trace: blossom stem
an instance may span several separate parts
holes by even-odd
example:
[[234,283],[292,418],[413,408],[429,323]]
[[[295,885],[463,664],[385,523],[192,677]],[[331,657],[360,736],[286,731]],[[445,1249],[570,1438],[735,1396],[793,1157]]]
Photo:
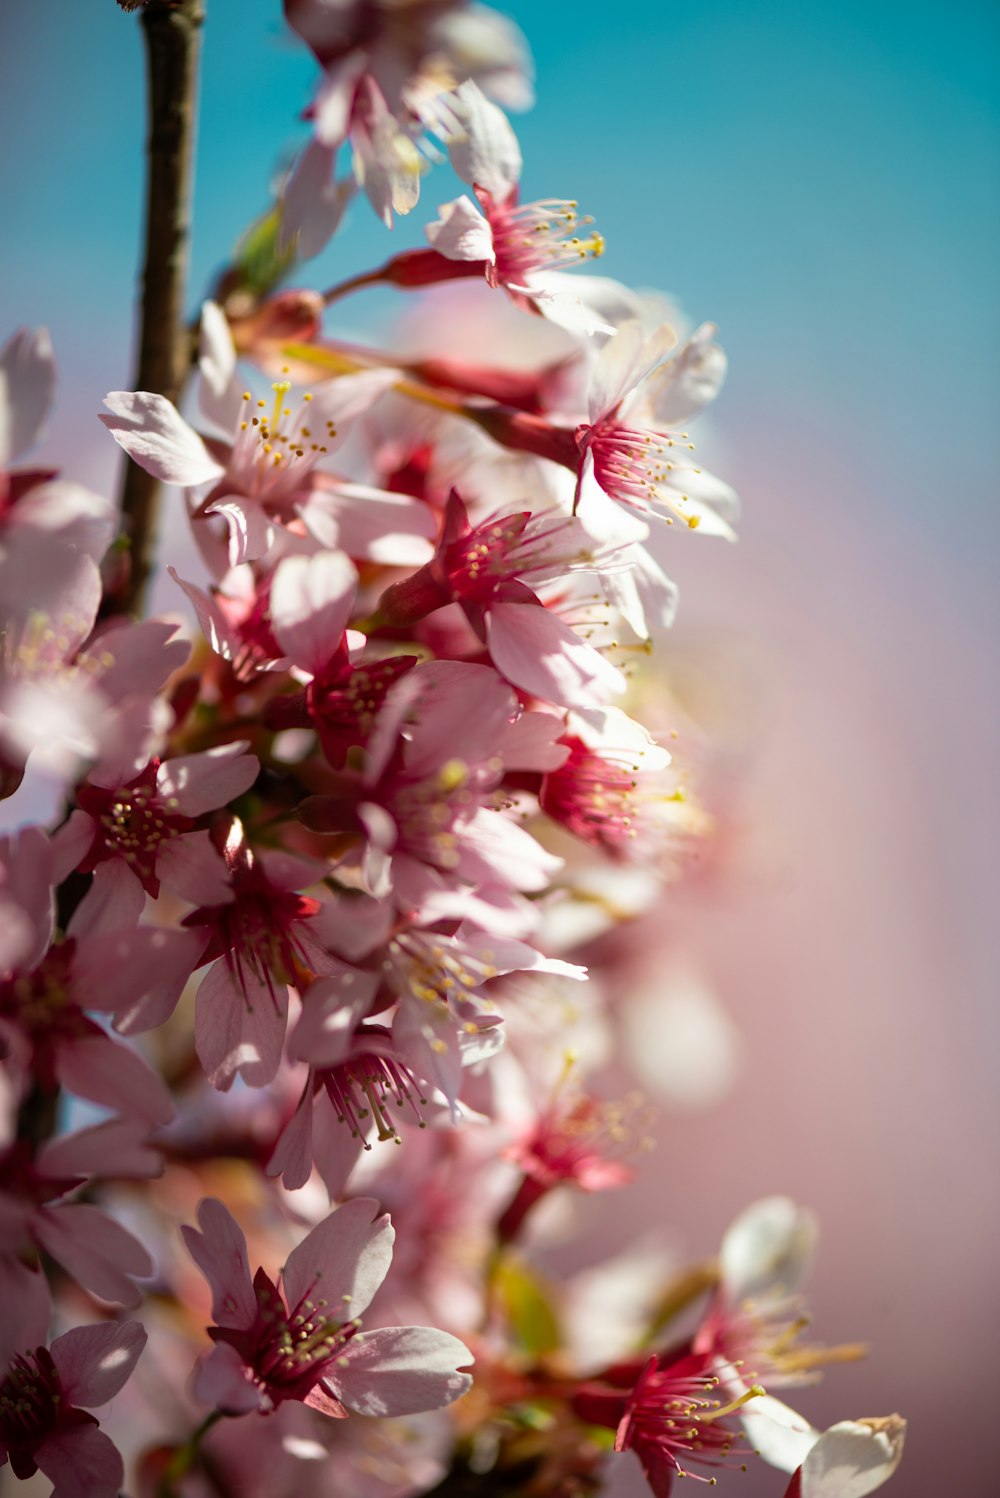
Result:
[[216,1409],[206,1416],[187,1441],[175,1451],[160,1480],[158,1491],[158,1498],[175,1498],[180,1482],[198,1461],[202,1441],[207,1434],[224,1415],[223,1411]]
[[[189,340],[182,320],[190,235],[190,207],[197,65],[205,0],[150,0],[140,16],[147,56],[148,90],[147,187],[138,357],[133,388],[159,394],[176,403],[182,388],[188,364]],[[118,612],[141,612],[155,558],[159,481],[131,461],[126,464],[121,501],[122,522],[130,541],[131,561],[127,577],[114,602]]]

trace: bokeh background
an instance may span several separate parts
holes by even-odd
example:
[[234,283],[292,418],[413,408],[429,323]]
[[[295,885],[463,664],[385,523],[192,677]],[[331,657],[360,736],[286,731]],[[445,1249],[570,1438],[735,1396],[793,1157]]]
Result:
[[[625,1205],[614,1202],[617,1241],[653,1215],[680,1252],[709,1253],[737,1208],[763,1194],[783,1190],[818,1210],[824,1237],[812,1294],[818,1334],[831,1341],[867,1337],[873,1353],[797,1401],[816,1423],[898,1409],[911,1419],[905,1462],[890,1491],[902,1498],[990,1493],[997,1309],[998,845],[997,397],[1000,392],[1000,12],[990,3],[704,0],[698,5],[509,2],[537,60],[539,104],[516,123],[526,156],[526,196],[578,196],[609,241],[603,270],[629,283],[670,291],[693,318],[717,321],[733,372],[713,419],[711,459],[746,499],[738,547],[678,536],[666,560],[682,587],[682,612],[667,655],[715,684],[705,708],[738,768],[739,812],[752,849],[706,898],[695,882],[665,910],[673,937],[739,1033],[731,1088],[719,1103],[667,1104],[660,1148]],[[117,453],[94,418],[104,391],[129,383],[144,126],[142,60],[136,25],[109,0],[5,6],[0,125],[4,148],[0,328],[47,323],[62,370],[58,409],[43,453],[95,488],[113,485]],[[191,297],[195,300],[264,196],[316,75],[310,56],[282,26],[278,0],[208,0]],[[315,270],[319,286],[386,256],[385,233],[363,205]],[[748,1498],[781,1490],[778,1477],[734,1475],[727,1486]],[[421,210],[394,243],[419,243]],[[642,1491],[623,1463],[615,1492]],[[420,210],[439,202],[431,177]]]

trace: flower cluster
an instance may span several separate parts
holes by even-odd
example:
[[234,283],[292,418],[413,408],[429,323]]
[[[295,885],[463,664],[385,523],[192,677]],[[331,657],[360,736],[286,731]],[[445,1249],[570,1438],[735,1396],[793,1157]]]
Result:
[[[0,1323],[0,1448],[19,1479],[41,1470],[67,1498],[118,1493],[128,1457],[140,1491],[261,1493],[421,1494],[451,1476],[462,1492],[580,1495],[595,1492],[615,1453],[634,1452],[658,1498],[682,1475],[709,1480],[760,1455],[787,1473],[798,1498],[867,1493],[892,1473],[903,1444],[899,1418],[843,1423],[822,1435],[771,1394],[860,1349],[803,1347],[798,1283],[816,1235],[809,1215],[778,1197],[739,1216],[714,1263],[672,1280],[658,1265],[630,1278],[640,1309],[609,1340],[585,1305],[582,1281],[555,1290],[535,1262],[567,1201],[627,1184],[651,1140],[649,1108],[631,1092],[616,1096],[616,926],[656,910],[713,823],[698,794],[699,741],[646,663],[678,604],[661,560],[669,526],[732,539],[737,496],[701,466],[686,426],[719,392],[727,366],[711,324],[680,332],[655,299],[570,268],[602,254],[605,242],[571,199],[520,200],[521,151],[503,108],[529,102],[527,50],[515,29],[492,10],[460,0],[286,0],[285,15],[321,65],[308,143],[280,188],[264,278],[235,263],[200,311],[191,402],[143,389],[108,392],[99,419],[130,462],[167,487],[171,531],[185,518],[192,543],[173,574],[179,617],[134,620],[122,604],[129,543],[112,502],[23,459],[41,435],[55,389],[55,359],[45,330],[16,332],[0,354],[0,771],[9,831],[0,841]],[[386,222],[414,208],[434,136],[464,187],[427,225],[427,243],[325,292],[277,286],[331,237],[357,184]],[[323,307],[377,282],[425,296],[395,352],[341,343],[323,323]],[[110,1402],[123,1454],[88,1412]],[[91,1316],[49,1342],[50,1321]]]

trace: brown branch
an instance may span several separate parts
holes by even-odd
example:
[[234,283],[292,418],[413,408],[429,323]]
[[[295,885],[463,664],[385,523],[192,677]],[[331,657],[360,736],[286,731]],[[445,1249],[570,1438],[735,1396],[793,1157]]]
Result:
[[[188,366],[188,339],[183,320],[190,230],[190,206],[197,64],[201,28],[204,18],[204,0],[148,0],[140,19],[146,46],[148,86],[147,198],[138,357],[133,388],[158,393],[176,403],[180,395]],[[124,476],[121,507],[122,525],[130,541],[130,567],[125,581],[113,601],[117,612],[141,612],[155,557],[159,482],[129,459]]]

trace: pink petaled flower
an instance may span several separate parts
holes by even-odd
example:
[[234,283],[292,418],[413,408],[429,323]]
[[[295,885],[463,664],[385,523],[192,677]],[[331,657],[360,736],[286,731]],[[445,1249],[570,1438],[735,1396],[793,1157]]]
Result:
[[621,1187],[634,1178],[634,1169],[616,1156],[631,1144],[636,1150],[649,1149],[652,1140],[634,1132],[640,1098],[629,1098],[623,1103],[605,1103],[577,1091],[566,1096],[558,1085],[548,1103],[539,1113],[529,1132],[506,1152],[524,1173],[524,1180],[498,1222],[497,1231],[500,1241],[513,1240],[531,1208],[557,1186],[571,1185],[590,1193]]
[[[756,1201],[738,1215],[725,1234],[720,1249],[720,1285],[693,1338],[692,1347],[698,1353],[715,1357],[727,1387],[736,1393],[746,1378],[765,1379],[769,1388],[807,1385],[817,1380],[824,1365],[860,1360],[867,1350],[856,1343],[836,1346],[802,1345],[800,1339],[811,1320],[798,1289],[815,1253],[818,1231],[814,1214],[785,1197],[775,1196]],[[751,1434],[755,1434],[771,1402],[766,1400],[752,1410]]]
[[683,829],[683,818],[691,819],[684,809],[684,792],[662,776],[672,758],[640,725],[615,708],[608,708],[570,717],[561,742],[570,751],[563,764],[548,772],[543,780],[539,798],[542,810],[576,836],[620,861],[653,860],[669,836]]
[[542,889],[558,864],[525,830],[503,814],[498,790],[506,769],[543,767],[563,753],[552,745],[560,724],[542,714],[521,714],[515,695],[489,667],[450,661],[434,661],[414,667],[388,693],[370,739],[362,784],[344,784],[341,795],[310,797],[299,810],[302,820],[315,831],[366,836],[361,866],[369,891],[381,898],[391,895],[401,910],[412,909],[441,875],[446,883],[528,890]]
[[221,807],[250,788],[260,771],[257,757],[245,754],[246,742],[237,742],[163,762],[154,758],[137,776],[122,784],[109,775],[103,783],[93,777],[76,791],[78,807],[56,837],[60,852],[71,857],[78,847],[83,850],[75,868],[88,873],[110,859],[119,862],[153,899],[158,898],[161,880],[180,897],[201,904],[229,898],[228,873],[222,860],[211,846],[208,830],[196,830],[196,818]]
[[[85,1289],[107,1301],[130,1306],[138,1306],[141,1296],[132,1277],[151,1277],[154,1267],[149,1254],[131,1234],[93,1204],[65,1199],[70,1193],[102,1177],[149,1177],[163,1173],[162,1157],[145,1144],[149,1126],[139,1121],[118,1119],[48,1142],[33,1160],[29,1146],[22,1142],[12,1145],[0,1158],[0,1257],[8,1261],[12,1258],[28,1259],[40,1248],[49,1254]],[[7,1306],[6,1286],[0,1290],[0,1305]]]
[[533,516],[528,512],[493,516],[473,528],[462,500],[453,491],[448,500],[442,534],[434,559],[403,582],[392,585],[380,599],[379,613],[390,625],[408,625],[452,601],[459,603],[503,676],[520,689],[561,706],[590,707],[625,689],[625,677],[539,598],[532,588],[579,570],[594,571],[614,553],[612,547],[600,547],[575,519],[555,514]]
[[730,520],[735,518],[739,502],[732,488],[694,464],[692,442],[678,427],[712,401],[721,386],[726,370],[725,356],[712,340],[716,329],[705,323],[672,361],[662,362],[677,340],[673,329],[666,324],[647,338],[639,321],[629,321],[607,342],[596,359],[589,394],[589,422],[578,426],[575,436],[581,460],[577,499],[589,464],[599,485],[610,498],[648,514],[666,511],[668,524],[676,517],[692,528],[734,539]]
[[146,1341],[146,1330],[137,1322],[109,1323],[73,1328],[46,1346],[49,1312],[47,1290],[30,1285],[41,1276],[28,1276],[0,1330],[0,1467],[9,1462],[14,1475],[23,1481],[41,1469],[61,1498],[117,1498],[125,1474],[121,1456],[89,1410],[104,1405],[120,1391],[130,1377]]
[[[383,1142],[401,1143],[400,1122],[407,1116],[417,1128],[425,1127],[424,1113],[434,1089],[417,1078],[406,1053],[393,1043],[391,1032],[383,1025],[364,1024],[345,1031],[339,1045],[328,1032],[322,1054],[311,1053],[308,1078],[297,1109],[279,1137],[267,1173],[281,1176],[287,1190],[304,1186],[315,1163],[332,1199],[340,1196],[362,1151],[372,1149],[371,1134]],[[307,1036],[299,1030],[292,1040],[292,1050],[301,1055]],[[313,993],[308,1002],[314,1009],[321,1000]],[[313,989],[320,989],[330,980],[321,980]]]
[[[193,491],[211,485],[207,496],[194,510],[194,520],[222,516],[229,531],[228,558],[231,567],[262,557],[271,549],[277,526],[302,525],[300,517],[323,484],[313,469],[338,440],[337,423],[361,412],[379,398],[396,377],[392,371],[370,370],[328,382],[318,399],[307,392],[296,410],[286,404],[292,386],[286,378],[273,382],[274,402],[254,401],[247,390],[239,397],[241,412],[234,420],[235,431],[229,441],[204,440],[163,396],[146,392],[111,391],[104,400],[111,413],[100,418],[120,446],[145,470],[162,481]],[[229,403],[225,392],[212,405],[220,420]]]
[[437,128],[442,94],[473,77],[500,102],[523,107],[531,98],[524,40],[510,21],[489,8],[463,0],[347,0],[285,0],[286,18],[312,49],[326,71],[311,112],[315,135],[296,165],[282,201],[282,233],[288,241],[298,235],[297,250],[302,258],[316,254],[336,230],[353,184],[331,182],[340,146],[350,137],[355,175],[382,220],[391,227],[394,212],[408,213],[418,201],[422,162],[415,140],[424,126]]
[[391,1327],[362,1332],[360,1318],[388,1271],[395,1235],[387,1214],[379,1215],[376,1201],[359,1198],[336,1210],[314,1228],[290,1255],[275,1283],[259,1268],[251,1282],[245,1237],[222,1203],[208,1198],[198,1208],[199,1231],[182,1227],[185,1244],[212,1289],[214,1326],[208,1329],[216,1347],[199,1368],[194,1387],[199,1398],[230,1415],[272,1411],[285,1401],[296,1400],[333,1417],[344,1417],[350,1412],[372,1416],[402,1415],[441,1407],[462,1395],[471,1385],[471,1376],[458,1370],[473,1362],[467,1347],[449,1334],[424,1327]]
[[724,1423],[724,1419],[765,1392],[756,1384],[728,1404],[714,1397],[720,1381],[702,1356],[666,1354],[636,1365],[632,1374],[625,1364],[604,1375],[617,1389],[598,1383],[583,1385],[573,1401],[575,1411],[587,1422],[615,1429],[615,1450],[636,1452],[655,1498],[669,1498],[675,1476],[684,1476],[716,1486],[717,1479],[692,1471],[688,1463],[711,1467],[746,1467],[741,1457],[751,1452],[742,1436]]
[[247,843],[241,823],[234,818],[222,853],[231,879],[230,901],[196,909],[182,923],[200,935],[203,947],[195,966],[214,963],[200,984],[196,1004],[195,1036],[197,1053],[212,1085],[226,1092],[239,1073],[250,1086],[264,1086],[273,1079],[280,1061],[287,1019],[289,986],[309,981],[314,974],[338,970],[341,965],[326,950],[323,924],[326,909],[319,900],[296,893],[302,887],[319,882],[324,870],[305,860],[281,853],[257,855]]
[[189,646],[175,637],[178,625],[148,618],[140,623],[117,622],[95,629],[102,589],[99,569],[86,551],[69,548],[72,564],[67,576],[57,569],[63,585],[50,596],[45,547],[19,580],[18,592],[27,599],[34,588],[40,606],[20,619],[11,615],[0,652],[0,756],[23,765],[29,754],[52,771],[68,778],[82,761],[106,759],[141,770],[169,719],[169,710],[155,696],[165,680],[188,659]]
[[[576,334],[613,333],[615,329],[588,304],[586,283],[574,295],[558,272],[604,254],[604,238],[588,228],[592,220],[579,214],[576,201],[551,199],[521,205],[518,200],[522,160],[517,140],[504,114],[486,99],[472,82],[455,91],[452,106],[453,119],[445,124],[450,154],[456,173],[474,189],[481,211],[465,195],[439,208],[440,219],[427,227],[427,238],[438,253],[454,265],[453,275],[469,261],[478,264],[490,286],[502,287],[517,305],[542,315]],[[447,267],[441,267],[440,279],[446,279]]]

